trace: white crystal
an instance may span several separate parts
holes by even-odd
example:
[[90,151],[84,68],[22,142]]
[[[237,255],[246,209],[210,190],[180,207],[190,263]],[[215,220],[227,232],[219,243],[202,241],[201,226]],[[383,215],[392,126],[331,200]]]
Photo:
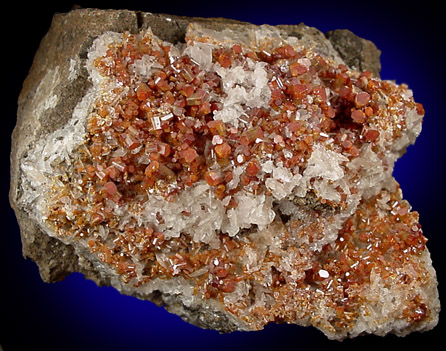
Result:
[[190,46],[187,46],[183,52],[183,55],[188,55],[193,61],[197,62],[201,69],[205,71],[210,71],[212,64],[212,49],[216,46],[210,43],[194,42],[194,44]]
[[302,176],[298,173],[294,175],[290,170],[282,166],[276,167],[272,164],[272,161],[267,161],[262,168],[266,173],[272,173],[272,177],[266,179],[265,184],[267,188],[271,191],[275,199],[279,200],[284,198],[292,193],[295,187],[301,185]]
[[264,68],[266,64],[265,62],[258,62],[254,63],[251,59],[251,64],[247,66],[250,68],[246,69],[241,65],[229,68],[224,68],[217,63],[213,65],[214,71],[221,77],[222,81],[223,89],[227,96],[223,101],[223,109],[214,112],[214,119],[223,121],[237,127],[239,124],[239,119],[245,114],[243,106],[265,108],[270,109],[269,102],[271,94],[268,84],[267,74]]
[[318,273],[321,278],[327,278],[329,277],[329,273],[325,270],[321,269]]
[[347,162],[350,160],[341,154],[328,149],[324,146],[320,144],[316,144],[312,153],[309,159],[308,158],[307,166],[303,174],[307,177],[320,177],[327,180],[335,181],[340,179],[344,176],[343,163]]
[[156,71],[164,67],[156,61],[158,60],[153,56],[148,55],[146,54],[129,66],[130,70],[142,81],[147,81],[152,75]]

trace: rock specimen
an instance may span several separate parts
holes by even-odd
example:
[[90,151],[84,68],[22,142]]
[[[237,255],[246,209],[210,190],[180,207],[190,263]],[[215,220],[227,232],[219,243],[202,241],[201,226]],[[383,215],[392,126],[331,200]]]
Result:
[[416,212],[412,212],[392,175],[394,163],[419,134],[424,111],[407,86],[379,80],[379,53],[373,44],[347,31],[334,31],[326,38],[317,30],[303,26],[258,26],[227,20],[190,19],[124,11],[106,11],[86,9],[55,16],[52,27],[43,40],[19,100],[18,121],[13,137],[11,200],[21,227],[24,254],[35,260],[45,281],[55,281],[76,270],[99,283],[111,285],[121,292],[153,301],[195,325],[224,331],[261,329],[270,321],[316,326],[334,340],[366,333],[403,335],[433,328],[438,321],[439,304],[436,279]]

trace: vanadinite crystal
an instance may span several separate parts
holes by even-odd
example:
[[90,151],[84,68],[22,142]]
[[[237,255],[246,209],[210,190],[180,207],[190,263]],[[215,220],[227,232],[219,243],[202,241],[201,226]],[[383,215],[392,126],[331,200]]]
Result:
[[[269,26],[251,27],[243,32],[231,30],[216,31],[192,22],[186,32],[186,43],[173,44],[159,39],[149,28],[136,33],[107,32],[94,39],[85,64],[93,85],[73,112],[72,119],[28,150],[22,165],[23,203],[27,203],[29,214],[47,234],[74,247],[78,256],[87,258],[120,292],[179,306],[169,308],[195,324],[224,331],[261,329],[270,322],[314,325],[331,338],[340,339],[367,332],[382,335],[392,331],[399,335],[431,329],[437,324],[439,307],[435,276],[416,212],[412,212],[392,174],[394,163],[420,133],[424,108],[415,102],[407,86],[385,81],[368,71],[360,72],[346,66],[341,59],[326,56],[292,36],[284,37],[278,29]],[[186,311],[205,311],[191,319]]]

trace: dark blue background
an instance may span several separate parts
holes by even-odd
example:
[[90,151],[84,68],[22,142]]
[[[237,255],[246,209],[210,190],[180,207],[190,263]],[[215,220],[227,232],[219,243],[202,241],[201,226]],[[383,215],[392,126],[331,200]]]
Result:
[[[432,332],[412,334],[403,339],[394,336],[380,337],[366,336],[341,343],[327,340],[317,329],[285,325],[272,325],[259,332],[244,333],[240,332],[224,335],[192,326],[150,303],[121,295],[112,288],[99,287],[79,274],[70,275],[64,282],[49,284],[41,282],[36,264],[22,258],[19,231],[14,214],[8,204],[10,135],[15,124],[16,102],[20,89],[41,39],[48,29],[54,12],[67,12],[73,4],[59,2],[59,5],[34,5],[16,4],[2,14],[1,72],[2,102],[2,134],[2,203],[0,242],[0,344],[4,350],[74,349],[83,350],[156,350],[178,349],[187,350],[239,349],[248,350],[319,348],[349,349],[372,346],[383,348],[405,348],[414,346],[433,347],[442,330],[442,321]],[[359,36],[373,41],[382,52],[382,78],[406,83],[413,89],[415,99],[424,105],[426,112],[422,135],[396,165],[394,176],[400,182],[405,197],[419,213],[440,283],[440,294],[444,280],[445,209],[445,132],[445,60],[444,39],[441,32],[444,26],[443,11],[431,2],[400,3],[368,1],[276,1],[264,2],[221,0],[196,3],[192,1],[177,2],[166,0],[154,3],[147,1],[108,1],[105,5],[96,1],[78,1],[81,7],[124,8],[189,16],[224,17],[260,24],[296,24],[301,22],[324,31],[347,27]]]

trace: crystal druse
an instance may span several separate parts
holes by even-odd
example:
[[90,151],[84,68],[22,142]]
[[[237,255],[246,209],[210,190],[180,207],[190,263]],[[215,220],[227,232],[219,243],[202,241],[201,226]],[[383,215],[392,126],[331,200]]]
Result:
[[[154,301],[193,324],[222,331],[262,329],[268,322],[314,325],[335,340],[364,333],[404,335],[433,328],[438,320],[439,304],[436,277],[419,221],[391,174],[396,161],[419,134],[425,109],[415,101],[408,87],[379,79],[379,53],[373,44],[343,30],[327,37],[315,29],[304,26],[258,26],[222,19],[213,21],[121,11],[84,10],[57,15],[42,44],[19,100],[18,123],[13,136],[11,201],[20,223],[25,254],[37,261],[43,280],[55,281],[76,270],[98,283],[111,285],[123,293]],[[335,50],[345,34],[373,53],[365,58],[358,52],[354,60]],[[59,39],[63,35],[73,38],[61,57],[57,56]]]

